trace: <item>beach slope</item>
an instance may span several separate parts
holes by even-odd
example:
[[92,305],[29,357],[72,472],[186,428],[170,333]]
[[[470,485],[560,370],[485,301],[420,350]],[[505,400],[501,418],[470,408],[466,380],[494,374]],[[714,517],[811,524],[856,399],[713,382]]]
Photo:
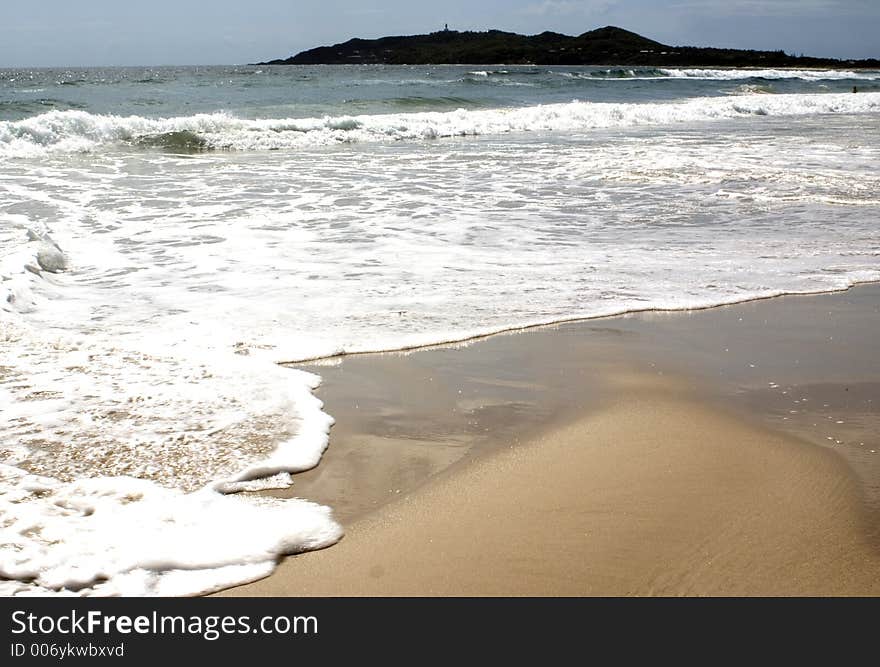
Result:
[[356,522],[341,543],[328,550],[286,560],[272,577],[225,593],[231,595],[403,596],[444,595],[875,595],[880,593],[880,558],[867,540],[866,522],[856,482],[844,463],[831,452],[742,421],[696,400],[680,382],[644,374],[618,374],[614,399],[609,405],[527,443],[504,449],[438,476],[415,492]]

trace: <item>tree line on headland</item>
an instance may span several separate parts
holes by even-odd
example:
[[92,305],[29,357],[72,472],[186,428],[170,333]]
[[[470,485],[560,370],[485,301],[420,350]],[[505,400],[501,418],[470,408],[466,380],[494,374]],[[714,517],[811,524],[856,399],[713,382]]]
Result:
[[443,30],[424,35],[392,36],[369,40],[356,38],[333,46],[323,46],[303,51],[291,57],[257,64],[289,64],[304,65],[327,64],[477,64],[684,66],[741,67],[815,67],[880,68],[880,59],[844,60],[788,54],[781,50],[768,51],[665,45],[622,28],[607,26],[574,37],[548,31],[530,36],[496,30],[483,32]]

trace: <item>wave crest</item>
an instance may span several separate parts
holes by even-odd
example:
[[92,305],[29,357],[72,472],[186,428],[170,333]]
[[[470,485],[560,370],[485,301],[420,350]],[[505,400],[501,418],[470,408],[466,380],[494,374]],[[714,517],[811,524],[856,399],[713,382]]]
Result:
[[880,72],[859,72],[836,70],[775,69],[715,69],[693,68],[662,68],[656,71],[662,76],[674,78],[716,80],[767,79],[773,80],[796,79],[811,81],[857,80],[875,80],[880,79]]
[[82,111],[54,111],[21,121],[0,123],[0,156],[27,157],[50,152],[86,152],[121,144],[176,150],[276,150],[354,142],[368,143],[395,140],[419,140],[459,136],[501,134],[538,131],[569,132],[594,129],[730,119],[748,115],[791,116],[836,113],[870,113],[880,111],[880,93],[831,94],[747,95],[701,98],[672,103],[594,103],[578,101],[519,108],[466,110],[296,119],[239,119],[225,113],[205,114],[165,119],[130,116],[95,115]]

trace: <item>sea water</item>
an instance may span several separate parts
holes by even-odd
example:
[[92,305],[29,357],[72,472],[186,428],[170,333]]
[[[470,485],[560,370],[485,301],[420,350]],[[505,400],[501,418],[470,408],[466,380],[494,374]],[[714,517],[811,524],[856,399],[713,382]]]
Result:
[[342,536],[330,509],[302,500],[275,500],[251,491],[295,484],[291,474],[318,464],[333,422],[312,392],[321,378],[277,364],[352,352],[397,349],[537,324],[644,309],[688,309],[786,293],[836,290],[880,277],[880,72],[556,67],[245,66],[215,67],[0,70],[0,594],[196,595],[271,573],[279,555],[327,546]]

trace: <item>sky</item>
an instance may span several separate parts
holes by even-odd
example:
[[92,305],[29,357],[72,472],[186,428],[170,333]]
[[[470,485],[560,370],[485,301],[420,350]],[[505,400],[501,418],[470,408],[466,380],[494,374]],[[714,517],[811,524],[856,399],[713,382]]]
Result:
[[574,35],[607,25],[617,25],[669,45],[711,46],[771,50],[782,49],[789,53],[838,58],[880,58],[880,0],[435,0],[427,4],[409,0],[151,0],[142,3],[122,0],[0,0],[0,67],[195,64],[238,64],[283,58],[312,47],[345,41],[352,37],[372,38],[397,34],[421,34],[441,29],[472,30],[501,29],[530,35],[549,30]]

